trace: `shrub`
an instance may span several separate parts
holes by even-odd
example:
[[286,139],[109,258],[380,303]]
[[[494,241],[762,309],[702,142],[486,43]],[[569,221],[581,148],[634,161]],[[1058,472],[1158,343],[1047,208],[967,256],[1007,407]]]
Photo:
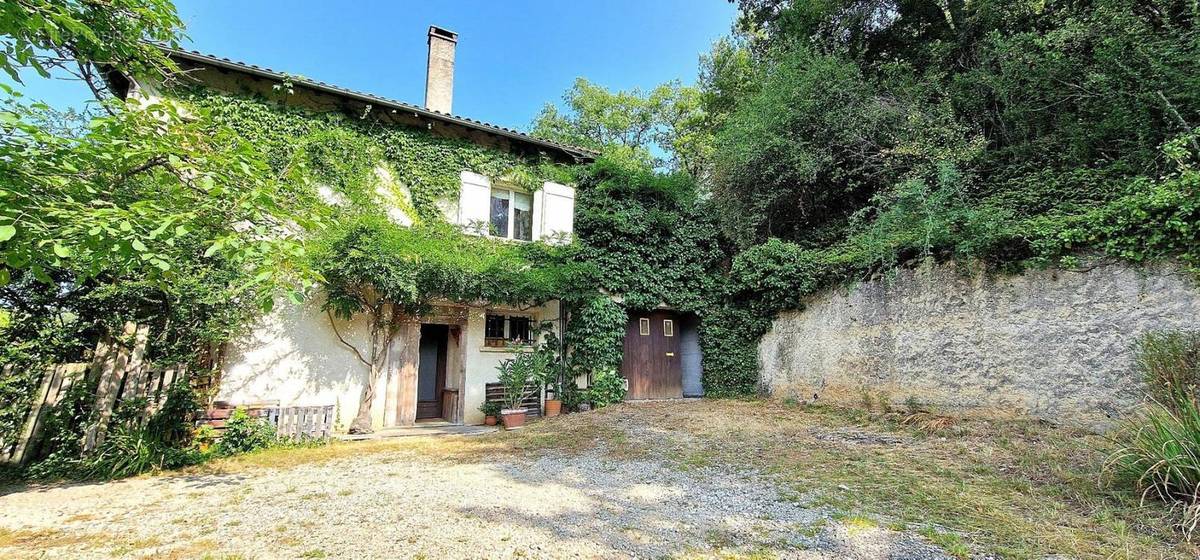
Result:
[[269,447],[275,443],[277,439],[275,428],[264,419],[252,417],[242,408],[234,411],[226,425],[226,429],[216,447],[218,454],[225,456],[249,452]]
[[599,408],[623,401],[626,393],[624,380],[614,368],[604,368],[594,372],[591,385],[587,390],[586,400],[592,403],[594,407]]
[[1139,341],[1135,364],[1135,368],[1147,385],[1150,395],[1157,402],[1165,406],[1173,406],[1181,401],[1193,400],[1200,395],[1200,331],[1164,331],[1147,333]]
[[84,458],[79,463],[75,474],[81,478],[106,480],[129,477],[145,472],[178,468],[199,463],[206,459],[208,455],[192,449],[182,449],[163,442],[157,435],[146,429],[117,426],[108,433],[104,442],[93,455]]
[[522,404],[533,392],[536,388],[535,383],[546,377],[546,372],[549,368],[551,356],[543,352],[530,352],[518,351],[516,355],[512,358],[501,361],[497,368],[499,372],[498,381],[505,387],[505,396],[503,404],[506,409],[512,410],[522,408]]
[[1161,332],[1144,335],[1138,342],[1136,369],[1144,376],[1151,399],[1147,409],[1129,419],[1115,437],[1121,448],[1109,458],[1108,466],[1117,481],[1137,489],[1143,496],[1183,504],[1182,528],[1189,539],[1200,520],[1200,403],[1197,398],[1197,382],[1200,378],[1197,358],[1200,354],[1200,336],[1193,332]]
[[1184,506],[1181,526],[1189,539],[1200,519],[1200,438],[1200,410],[1195,399],[1181,399],[1170,406],[1156,403],[1129,423],[1117,438],[1122,446],[1110,459],[1110,468],[1115,470],[1116,479],[1137,489],[1144,497],[1157,498],[1167,503],[1177,502]]

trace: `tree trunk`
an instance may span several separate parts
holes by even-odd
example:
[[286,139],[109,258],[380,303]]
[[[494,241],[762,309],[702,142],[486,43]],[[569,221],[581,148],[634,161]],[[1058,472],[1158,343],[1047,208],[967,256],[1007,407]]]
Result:
[[371,411],[375,397],[376,389],[380,375],[386,361],[386,354],[387,340],[380,340],[384,327],[380,324],[383,320],[379,313],[373,313],[370,340],[369,356],[370,360],[368,377],[364,385],[356,415],[349,427],[349,434],[368,434],[373,432],[372,426]]

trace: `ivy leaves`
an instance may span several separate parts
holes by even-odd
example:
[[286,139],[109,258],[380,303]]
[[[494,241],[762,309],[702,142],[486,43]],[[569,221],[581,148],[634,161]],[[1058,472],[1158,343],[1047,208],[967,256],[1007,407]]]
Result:
[[[427,130],[381,123],[375,118],[358,118],[339,112],[317,112],[244,96],[227,94],[209,89],[180,89],[173,92],[180,100],[211,115],[213,119],[237,132],[240,137],[261,149],[267,156],[272,169],[291,174],[297,184],[311,182],[325,186],[349,200],[351,213],[382,213],[389,205],[410,206],[413,221],[428,223],[444,222],[442,203],[458,199],[462,171],[471,171],[498,180],[505,180],[533,190],[549,179],[568,184],[574,175],[568,167],[543,159],[525,157],[468,141],[437,136]],[[306,197],[316,210],[323,204],[299,187],[291,196]],[[384,169],[393,181],[381,181],[379,171]],[[380,188],[391,192],[388,200],[381,200]]]
[[310,257],[313,268],[321,274],[328,294],[326,308],[344,318],[360,313],[373,313],[385,304],[399,306],[408,314],[420,313],[435,300],[531,305],[558,298],[583,278],[584,272],[571,258],[574,248],[570,246],[550,246],[540,242],[513,244],[464,234],[448,224],[430,224],[408,227],[397,225],[385,217],[366,215],[336,223],[316,238]]

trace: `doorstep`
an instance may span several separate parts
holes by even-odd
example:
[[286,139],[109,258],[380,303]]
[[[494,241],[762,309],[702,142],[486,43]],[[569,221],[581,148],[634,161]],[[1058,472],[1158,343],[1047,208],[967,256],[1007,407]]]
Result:
[[420,422],[413,426],[385,428],[377,430],[370,434],[336,434],[334,438],[343,441],[359,441],[392,438],[421,436],[425,437],[436,436],[449,436],[453,435],[466,436],[475,436],[497,431],[499,427],[489,426],[465,425],[452,424],[447,422]]

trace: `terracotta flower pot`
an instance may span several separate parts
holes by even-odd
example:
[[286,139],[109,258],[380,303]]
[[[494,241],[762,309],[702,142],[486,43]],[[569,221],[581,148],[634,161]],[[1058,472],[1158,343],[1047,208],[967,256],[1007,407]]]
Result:
[[520,428],[524,425],[526,417],[526,409],[506,409],[501,411],[501,418],[506,429],[511,430]]
[[553,399],[547,399],[545,402],[545,413],[546,417],[553,417],[558,416],[561,412],[561,406],[562,404],[561,400]]
[[487,426],[494,426],[497,424],[497,420],[496,416],[490,415],[485,416],[485,420],[484,424]]

